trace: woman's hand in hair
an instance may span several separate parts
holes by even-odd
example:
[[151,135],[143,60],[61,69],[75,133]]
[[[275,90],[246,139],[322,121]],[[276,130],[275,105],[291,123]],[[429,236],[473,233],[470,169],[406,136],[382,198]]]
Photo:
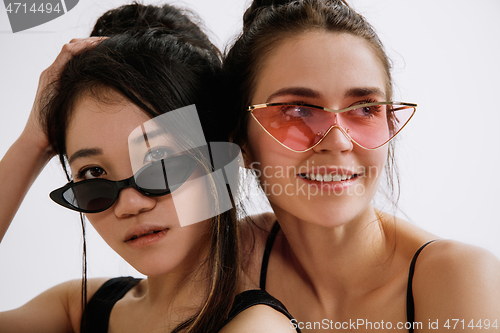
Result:
[[55,155],[51,150],[49,142],[41,121],[40,115],[44,107],[53,95],[57,93],[58,89],[58,80],[68,61],[77,55],[85,51],[93,48],[106,37],[89,37],[87,38],[79,38],[73,39],[68,43],[63,46],[59,54],[53,63],[45,70],[41,73],[34,103],[25,128],[21,136],[29,140],[42,152],[46,153],[49,159]]
[[0,182],[4,191],[0,191],[0,241],[1,241],[15,215],[27,192],[44,167],[54,155],[40,118],[43,107],[54,93],[57,93],[57,81],[61,73],[70,59],[85,50],[95,47],[103,38],[99,37],[75,39],[64,45],[60,53],[52,65],[41,74],[35,100],[25,128],[22,134],[14,143],[0,161]]

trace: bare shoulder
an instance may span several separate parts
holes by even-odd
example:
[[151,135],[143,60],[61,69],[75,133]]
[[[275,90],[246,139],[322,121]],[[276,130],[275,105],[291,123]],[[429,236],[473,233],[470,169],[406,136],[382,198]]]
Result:
[[[489,278],[498,278],[500,273],[500,260],[490,252],[482,248],[450,240],[438,240],[427,246],[418,257],[417,269],[426,274],[420,274],[422,280],[429,278],[439,281],[441,276],[450,278],[455,277],[451,280],[461,281],[471,277],[480,277],[480,281],[487,282]],[[448,281],[449,284],[454,281]]]
[[[58,294],[60,299],[64,302],[70,322],[75,331],[79,330],[82,312],[81,302],[82,298],[82,279],[75,279],[60,284],[51,289],[48,290],[48,293],[52,291]],[[87,280],[87,302],[91,299],[94,294],[109,278],[93,278]]]
[[413,291],[415,303],[415,314],[430,319],[449,319],[456,318],[472,320],[487,319],[492,320],[497,319],[500,312],[500,260],[487,250],[474,246],[448,240],[439,240],[428,245],[421,253],[417,260],[413,282]]
[[245,310],[239,314],[219,332],[222,333],[229,333],[236,332],[241,333],[266,332],[287,333],[296,332],[289,319],[281,313],[266,305],[256,305]]
[[[74,332],[79,330],[79,324],[82,312],[81,303],[81,280],[72,280],[57,285],[43,292],[24,305],[16,309],[0,313],[0,327],[2,327],[2,332],[17,332],[15,333],[40,331],[47,332]],[[102,284],[107,279],[92,279],[88,281],[88,296],[90,297]]]
[[[88,279],[87,284],[87,296],[89,300],[93,295],[104,283],[110,279],[111,278],[91,278],[93,279]],[[81,285],[81,281],[80,280],[76,280],[80,283],[78,284]]]
[[[79,299],[81,297],[82,283],[82,279],[73,279],[75,280],[70,280],[62,283],[52,288],[52,289],[57,290],[62,293],[66,294],[72,297],[72,296],[77,295]],[[92,296],[109,278],[92,278],[87,280],[87,295],[90,299]]]

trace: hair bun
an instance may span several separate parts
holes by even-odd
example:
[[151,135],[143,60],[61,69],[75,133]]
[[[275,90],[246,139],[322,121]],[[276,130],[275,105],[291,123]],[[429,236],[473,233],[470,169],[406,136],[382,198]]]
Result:
[[296,1],[298,0],[254,0],[252,3],[251,7],[254,7],[255,5],[255,8],[264,7],[273,5],[276,6],[282,5]]
[[137,3],[126,5],[114,9],[110,10],[103,14],[97,21],[90,36],[108,36],[127,33],[132,34],[142,30],[147,30],[153,28],[163,28],[173,34],[182,33],[180,34],[190,33],[199,37],[205,36],[201,30],[191,19],[186,13],[178,8],[166,4],[161,6],[148,5],[144,5]]
[[101,16],[96,22],[90,36],[105,36],[109,37],[114,35],[129,34],[142,34],[150,30],[154,30],[162,35],[173,35],[186,42],[209,50],[219,54],[219,50],[211,43],[209,39],[200,27],[201,21],[194,13],[166,4],[161,6],[149,5],[145,5],[134,2],[108,11]]

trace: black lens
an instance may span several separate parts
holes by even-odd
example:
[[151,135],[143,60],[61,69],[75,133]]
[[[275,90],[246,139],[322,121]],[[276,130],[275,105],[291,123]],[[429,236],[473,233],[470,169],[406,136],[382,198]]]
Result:
[[153,195],[161,195],[172,192],[185,182],[196,168],[197,164],[197,160],[192,155],[184,154],[186,155],[175,156],[154,162],[144,167],[134,175],[136,185],[146,192]]
[[75,207],[87,211],[101,211],[111,206],[117,196],[115,189],[112,184],[102,180],[91,180],[93,181],[82,183],[77,183],[71,188],[65,192],[63,194],[64,199],[70,204]]

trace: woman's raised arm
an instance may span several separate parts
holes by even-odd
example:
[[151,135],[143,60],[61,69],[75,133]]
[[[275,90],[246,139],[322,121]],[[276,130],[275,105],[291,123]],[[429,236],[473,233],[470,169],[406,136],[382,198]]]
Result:
[[59,74],[70,59],[84,50],[95,46],[103,37],[92,37],[83,39],[74,39],[63,46],[60,53],[52,65],[42,72],[33,106],[25,128],[20,136],[9,149],[0,161],[0,183],[3,188],[0,194],[0,241],[2,240],[7,230],[27,192],[44,167],[54,155],[49,145],[47,137],[40,123],[40,113],[44,104],[57,87],[57,81]]

